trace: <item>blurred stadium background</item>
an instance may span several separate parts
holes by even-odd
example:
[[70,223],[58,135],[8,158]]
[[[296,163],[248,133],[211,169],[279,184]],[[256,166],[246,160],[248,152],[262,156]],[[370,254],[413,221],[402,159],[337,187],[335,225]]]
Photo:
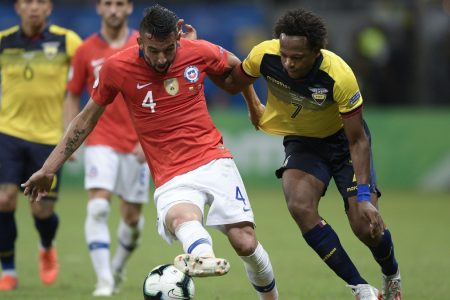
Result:
[[[365,117],[372,131],[373,149],[379,184],[384,196],[380,205],[393,233],[404,279],[406,299],[449,299],[450,262],[447,257],[450,244],[448,232],[450,207],[450,78],[450,0],[306,0],[300,1],[274,0],[246,1],[242,0],[188,1],[157,1],[174,11],[197,29],[199,37],[222,45],[243,59],[253,45],[272,36],[272,24],[287,8],[306,7],[324,17],[329,29],[329,48],[344,58],[355,71],[365,102]],[[240,96],[231,97],[209,83],[206,87],[207,98],[216,124],[223,133],[226,145],[232,150],[245,180],[256,214],[259,237],[271,254],[283,299],[350,299],[349,291],[344,288],[342,282],[329,272],[301,238],[285,207],[279,181],[274,178],[274,171],[284,159],[281,138],[255,132],[247,119],[244,103]],[[24,200],[18,212],[19,227],[18,256],[19,271],[25,278],[21,282],[23,289],[17,294],[0,295],[0,299],[87,299],[95,281],[83,237],[83,227],[86,194],[82,189],[82,151],[79,151],[80,160],[65,165],[60,210],[62,222],[58,240],[64,272],[57,286],[43,290],[37,280],[35,245],[36,239]],[[180,247],[169,247],[157,235],[154,229],[155,212],[151,203],[147,207],[146,233],[140,253],[130,260],[129,279],[118,299],[140,298],[140,285],[148,269],[179,253]],[[200,300],[223,299],[245,300],[254,298],[239,262],[223,237],[213,232],[218,253],[230,258],[235,274],[221,279],[196,280]],[[333,225],[363,274],[379,287],[379,272],[366,249],[351,235],[338,193],[332,187],[322,205],[321,212]],[[99,19],[94,11],[96,0],[54,0],[54,11],[49,20],[53,23],[73,29],[84,38],[99,29]],[[0,0],[0,30],[20,22],[13,9],[14,0]],[[130,21],[132,27],[137,27],[144,8],[157,2],[135,0],[135,9]],[[265,94],[265,86],[261,79],[255,86],[262,99]],[[117,215],[113,215],[111,226],[117,225]]]
[[[197,28],[199,37],[219,44],[232,51],[243,59],[253,45],[272,36],[272,25],[279,15],[288,8],[303,6],[316,12],[326,20],[329,31],[329,48],[344,58],[353,69],[358,79],[366,105],[366,117],[373,134],[376,165],[381,186],[450,190],[450,139],[447,132],[450,127],[450,90],[448,86],[450,78],[450,0],[372,0],[368,1],[348,0],[315,0],[293,1],[282,0],[238,1],[179,1],[159,1]],[[249,180],[266,184],[274,183],[273,171],[280,163],[283,156],[279,138],[255,134],[246,119],[245,106],[241,96],[230,96],[208,83],[206,87],[207,99],[228,145],[234,153],[241,170]],[[96,0],[55,0],[51,22],[73,29],[84,38],[99,29],[99,21],[94,8]],[[3,0],[0,5],[0,28],[5,28],[19,22],[13,8],[13,0]],[[144,8],[155,2],[137,0],[130,22],[132,27],[137,27]],[[66,167],[66,173],[78,179],[82,167],[80,163]],[[261,79],[256,85],[258,93],[264,99],[265,85]]]

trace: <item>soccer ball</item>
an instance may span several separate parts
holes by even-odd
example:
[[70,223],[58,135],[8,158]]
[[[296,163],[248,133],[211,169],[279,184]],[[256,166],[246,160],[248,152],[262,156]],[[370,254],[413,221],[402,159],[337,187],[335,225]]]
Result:
[[176,299],[189,300],[194,298],[195,290],[194,283],[191,277],[178,270],[174,265],[168,264],[160,265],[151,270],[144,281],[143,288],[144,300],[163,300]]

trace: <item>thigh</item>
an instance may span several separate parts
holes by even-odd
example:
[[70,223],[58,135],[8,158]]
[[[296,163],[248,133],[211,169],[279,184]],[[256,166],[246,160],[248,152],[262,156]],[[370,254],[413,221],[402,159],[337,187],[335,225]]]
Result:
[[5,183],[17,185],[17,186],[24,182],[28,177],[26,179],[26,169],[27,163],[26,158],[26,154],[24,146],[24,141],[20,139],[15,138],[11,136],[2,134],[0,132],[0,183]]
[[139,163],[135,155],[131,154],[119,154],[119,171],[117,175],[117,180],[115,192],[126,201],[132,203],[148,203],[149,191],[150,173],[146,163]]
[[113,192],[115,191],[119,166],[119,157],[118,153],[109,147],[103,146],[85,146],[85,182],[84,184],[86,189],[104,189]]
[[311,175],[321,181],[322,181],[325,186],[328,186],[331,176],[331,171],[327,157],[328,153],[328,145],[320,139],[315,138],[295,137],[290,136],[285,138],[284,144],[285,148],[285,159],[282,166],[276,171],[276,176],[282,179],[284,171],[291,169],[295,169]]
[[187,173],[175,177],[156,189],[154,193],[154,198],[157,214],[157,226],[158,232],[169,244],[176,238],[165,224],[167,213],[172,207],[178,204],[188,203],[197,206],[201,212],[202,217],[204,213],[204,207],[207,201],[207,197],[205,193],[195,185],[195,178],[192,178],[192,172]]
[[252,207],[243,182],[239,172],[235,164],[233,159],[227,158],[215,160],[201,168],[196,176],[199,187],[207,193],[208,199],[208,203],[210,207],[206,221],[207,226],[211,226],[223,231],[223,226],[229,224],[235,224],[243,222],[254,223],[254,217]]

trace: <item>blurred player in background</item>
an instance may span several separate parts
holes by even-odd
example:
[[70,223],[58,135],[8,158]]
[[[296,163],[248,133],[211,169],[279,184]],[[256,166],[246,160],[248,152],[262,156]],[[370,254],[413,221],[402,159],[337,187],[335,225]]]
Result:
[[[219,46],[204,41],[180,39],[180,25],[176,14],[156,4],[147,10],[140,26],[139,46],[128,49],[108,59],[102,66],[91,97],[87,105],[71,124],[66,135],[44,164],[41,170],[37,172],[24,184],[25,194],[30,196],[31,201],[37,201],[47,194],[53,175],[79,146],[95,126],[106,106],[114,101],[117,94],[121,93],[129,110],[150,167],[156,188],[154,197],[158,215],[158,231],[163,238],[170,243],[175,239],[180,240],[186,253],[176,257],[173,264],[191,276],[205,276],[222,275],[228,272],[229,264],[225,259],[215,258],[211,237],[202,225],[205,204],[210,206],[206,224],[217,228],[226,234],[231,244],[244,263],[250,281],[256,289],[260,299],[277,299],[278,295],[272,268],[268,255],[255,236],[253,212],[242,181],[231,154],[222,143],[222,137],[209,116],[206,105],[203,82],[207,74],[218,75],[229,72],[232,67],[240,63],[239,59]],[[254,92],[252,87],[243,92],[247,95]]]
[[[142,204],[148,202],[149,176],[148,168],[128,111],[122,97],[119,93],[116,100],[105,110],[96,127],[87,139],[85,150],[85,187],[88,191],[88,200],[85,227],[85,235],[97,280],[96,288],[93,293],[94,296],[110,296],[117,291],[124,278],[124,264],[137,246],[144,221],[142,214]],[[68,92],[66,100],[68,109],[65,116],[66,126],[79,112],[81,94],[85,88],[90,92],[104,61],[113,54],[136,44],[138,32],[128,27],[127,17],[132,13],[133,5],[131,0],[97,0],[97,12],[101,17],[101,30],[87,38],[77,50],[72,61],[72,69],[67,88]],[[121,218],[117,233],[119,242],[112,263],[110,259],[110,235],[108,225],[108,218],[110,211],[110,203],[113,193],[121,199],[120,210]]]
[[319,17],[302,9],[288,11],[277,22],[274,29],[275,39],[265,41],[254,47],[242,64],[233,70],[224,87],[233,93],[239,91],[261,76],[265,78],[269,88],[266,108],[262,105],[258,98],[246,98],[253,125],[269,133],[283,136],[286,157],[282,167],[276,171],[277,177],[282,179],[284,193],[289,211],[299,227],[305,240],[332,270],[350,286],[357,299],[375,300],[380,298],[378,290],[371,286],[361,276],[343,248],[335,231],[318,213],[319,200],[325,194],[329,181],[333,178],[344,200],[345,208],[353,232],[369,248],[382,270],[382,295],[384,300],[401,299],[399,270],[390,233],[383,221],[377,208],[379,193],[372,159],[370,133],[362,115],[363,100],[352,70],[339,56],[325,49],[327,33],[325,25]]
[[[0,281],[0,292],[18,288],[18,278],[15,266],[15,242],[17,235],[15,215],[19,185],[22,181],[39,168],[61,138],[63,131],[62,119],[65,88],[70,61],[81,40],[77,34],[70,30],[53,25],[49,25],[47,20],[52,10],[52,2],[48,0],[15,0],[15,9],[21,20],[19,25],[0,32],[0,64],[2,84],[1,88],[0,125],[0,255],[2,270]],[[58,195],[59,171],[55,176],[51,190],[40,203],[31,204],[31,209],[37,231],[40,237],[39,253],[41,281],[45,284],[52,284],[57,278],[59,267],[55,247],[53,243],[59,222],[54,208]]]

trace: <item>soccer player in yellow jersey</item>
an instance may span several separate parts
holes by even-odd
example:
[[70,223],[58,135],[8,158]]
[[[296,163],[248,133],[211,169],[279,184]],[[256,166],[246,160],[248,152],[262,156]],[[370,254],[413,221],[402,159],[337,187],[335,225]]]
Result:
[[[2,269],[0,280],[0,292],[16,289],[18,285],[14,254],[17,232],[14,214],[16,209],[17,197],[20,183],[38,169],[61,138],[63,131],[63,108],[65,89],[70,61],[81,40],[77,34],[69,30],[53,25],[48,25],[47,18],[52,10],[52,0],[15,0],[15,9],[21,20],[21,24],[0,32],[0,65],[1,77],[0,132],[0,258]],[[56,280],[59,269],[55,248],[53,244],[58,225],[58,218],[54,211],[59,182],[55,179],[53,188],[44,201],[30,205],[35,225],[40,237],[40,277],[44,284],[51,284]]]
[[[227,79],[229,91],[236,92],[262,76],[268,82],[268,101],[264,107],[256,96],[247,103],[253,125],[268,133],[284,136],[285,160],[281,168],[276,171],[277,177],[282,179],[284,193],[289,211],[299,227],[305,240],[332,270],[349,285],[357,299],[376,300],[382,294],[384,300],[401,299],[399,270],[390,233],[380,215],[377,204],[380,193],[377,187],[371,152],[371,142],[370,133],[362,115],[363,100],[354,75],[349,66],[336,54],[325,49],[327,30],[322,20],[310,12],[300,9],[288,11],[278,20],[274,28],[275,39],[262,42],[254,47],[239,68],[235,68]],[[348,219],[354,233],[370,250],[381,268],[383,280],[381,294],[363,279],[343,248],[335,231],[318,213],[319,200],[325,193],[331,177],[333,178],[343,198]]]

